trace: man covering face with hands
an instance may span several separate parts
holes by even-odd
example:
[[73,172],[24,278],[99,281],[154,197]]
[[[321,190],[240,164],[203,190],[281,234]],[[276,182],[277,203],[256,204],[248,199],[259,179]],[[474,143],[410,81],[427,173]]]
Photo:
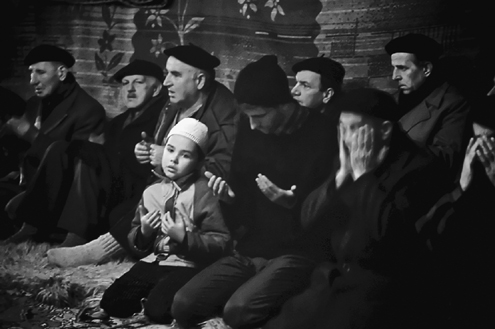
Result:
[[329,289],[325,291],[323,313],[316,316],[312,328],[354,327],[359,328],[427,328],[433,307],[429,304],[435,292],[432,270],[428,265],[432,257],[415,227],[416,221],[428,210],[441,194],[445,176],[433,156],[416,146],[397,125],[400,115],[394,100],[388,93],[374,89],[358,89],[347,92],[337,104],[341,110],[339,129],[339,165],[330,175],[327,181],[309,195],[302,207],[302,225],[313,234],[312,238],[329,262],[331,270],[328,276]]

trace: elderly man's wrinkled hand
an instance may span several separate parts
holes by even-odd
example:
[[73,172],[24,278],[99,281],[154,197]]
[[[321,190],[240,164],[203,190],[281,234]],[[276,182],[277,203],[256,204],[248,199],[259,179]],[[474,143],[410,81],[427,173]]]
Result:
[[159,167],[161,168],[162,161],[164,150],[164,146],[159,145],[155,144],[151,144],[149,154],[150,152],[150,162],[152,166]]
[[137,160],[140,164],[150,163],[151,162],[150,155],[150,145],[147,143],[143,141],[139,142],[135,146],[134,152]]
[[256,182],[261,192],[271,201],[285,208],[290,209],[295,205],[297,199],[295,193],[296,187],[297,186],[293,185],[290,190],[285,190],[280,188],[269,180],[265,175],[259,174],[257,178],[256,177]]

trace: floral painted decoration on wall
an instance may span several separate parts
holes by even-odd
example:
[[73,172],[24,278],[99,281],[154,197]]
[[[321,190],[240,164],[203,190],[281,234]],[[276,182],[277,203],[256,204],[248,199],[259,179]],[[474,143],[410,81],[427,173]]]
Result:
[[[241,7],[239,11],[244,16],[250,20],[252,14],[256,13],[258,10],[257,0],[237,0]],[[277,14],[284,15],[286,14],[280,4],[281,0],[267,0],[264,6],[265,7],[271,8],[270,16],[272,21],[275,21]]]
[[114,52],[113,45],[116,35],[111,33],[112,28],[116,25],[114,18],[117,6],[113,6],[113,10],[111,13],[108,5],[102,5],[102,17],[107,27],[103,32],[102,37],[98,39],[99,51],[95,53],[94,59],[97,71],[99,71],[103,77],[103,83],[114,83],[113,79],[110,75],[110,71],[116,67],[121,61],[124,55],[124,52]]
[[146,13],[148,16],[146,21],[146,25],[152,28],[161,28],[164,20],[168,21],[174,28],[178,36],[178,43],[168,41],[164,41],[162,34],[158,33],[156,40],[151,38],[152,46],[149,53],[153,53],[157,58],[165,49],[185,44],[185,35],[189,33],[198,27],[204,19],[204,17],[192,17],[186,23],[186,14],[189,2],[189,0],[186,0],[184,5],[182,8],[182,1],[178,0],[177,5],[177,14],[175,19],[167,16],[170,12],[168,9],[154,10],[147,10]]

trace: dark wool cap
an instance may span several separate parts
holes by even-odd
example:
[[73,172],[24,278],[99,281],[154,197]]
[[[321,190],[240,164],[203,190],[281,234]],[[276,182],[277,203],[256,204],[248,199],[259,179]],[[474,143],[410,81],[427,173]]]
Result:
[[338,84],[342,84],[345,74],[345,70],[343,66],[339,63],[327,57],[316,57],[314,58],[309,58],[293,65],[292,69],[295,74],[301,71],[311,71],[317,73]]
[[162,83],[164,79],[163,69],[156,64],[145,60],[136,59],[115,73],[113,77],[115,80],[120,82],[125,76],[136,75],[141,75],[154,77]]
[[199,69],[207,70],[211,70],[220,65],[220,60],[203,49],[195,45],[192,44],[188,45],[184,45],[164,50],[164,54],[168,56],[172,56],[185,63]]
[[246,104],[271,107],[291,102],[293,99],[290,92],[288,81],[286,74],[278,64],[276,55],[266,55],[257,61],[250,63],[240,71],[235,84],[234,91],[234,95],[239,104],[245,103]]
[[394,98],[388,93],[380,90],[369,88],[360,88],[347,91],[339,98],[337,100],[335,104],[336,108],[342,112],[350,112],[358,114],[362,114],[383,120],[394,122],[397,122],[401,116],[398,106]]
[[431,61],[433,62],[437,61],[442,54],[442,46],[437,42],[433,39],[425,35],[421,34],[416,34],[412,33],[401,37],[396,38],[390,41],[385,47],[386,52],[390,55],[400,52],[407,53],[415,54],[418,59],[421,60]]
[[45,44],[34,47],[28,54],[23,61],[26,66],[41,62],[60,62],[69,68],[73,66],[75,62],[74,57],[70,53],[65,50],[55,46],[46,44]]

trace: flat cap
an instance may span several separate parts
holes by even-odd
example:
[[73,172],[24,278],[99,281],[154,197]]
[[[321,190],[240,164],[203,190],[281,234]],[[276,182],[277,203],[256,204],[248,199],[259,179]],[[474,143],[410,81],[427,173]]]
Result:
[[433,62],[439,59],[443,52],[442,47],[438,42],[431,38],[422,34],[418,34],[413,33],[400,37],[396,38],[390,41],[385,47],[386,52],[390,55],[400,52],[407,53],[415,54],[419,60],[424,60],[431,61]]
[[162,83],[164,79],[164,74],[162,68],[156,64],[148,61],[139,59],[136,59],[115,73],[113,77],[116,81],[120,82],[125,76],[138,75],[149,76],[154,77]]
[[363,114],[372,117],[387,121],[396,122],[400,119],[401,114],[395,99],[387,92],[371,88],[359,88],[347,91],[334,103],[336,108],[342,112],[350,112],[358,114]]
[[278,64],[278,58],[274,55],[265,55],[257,61],[249,63],[239,73],[236,80],[234,88],[234,95],[239,104],[243,103],[253,105],[268,107],[273,107],[293,101],[289,86],[287,77],[284,71]]
[[306,59],[295,64],[292,67],[293,72],[297,74],[298,72],[303,71],[311,71],[319,74],[325,77],[330,80],[332,80],[338,84],[342,84],[345,74],[345,70],[343,66],[339,63],[332,59],[327,57],[317,57]]
[[24,64],[27,66],[37,63],[42,62],[60,62],[69,68],[73,66],[75,62],[74,57],[70,53],[63,49],[56,46],[46,44],[42,44],[33,48],[24,59]]
[[220,65],[220,60],[203,49],[193,44],[185,45],[170,48],[165,50],[164,54],[168,56],[172,56],[185,63],[199,69],[211,70]]

